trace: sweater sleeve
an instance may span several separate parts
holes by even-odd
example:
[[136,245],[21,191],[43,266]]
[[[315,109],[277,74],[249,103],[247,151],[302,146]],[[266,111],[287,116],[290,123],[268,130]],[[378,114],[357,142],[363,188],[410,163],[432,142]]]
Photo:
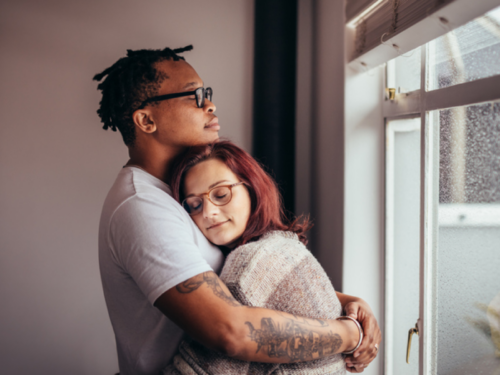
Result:
[[[286,312],[299,316],[318,319],[334,319],[341,315],[342,308],[330,280],[317,260],[292,233],[275,232],[268,235],[259,241],[245,245],[234,251],[228,256],[221,277],[237,300],[246,305],[262,307]],[[305,374],[312,375],[329,374],[340,375],[346,373],[344,361],[341,354],[307,362],[287,364],[282,364],[275,368],[273,374]],[[250,363],[249,373],[254,373],[256,364]]]
[[241,247],[230,254],[227,259],[221,277],[236,298],[245,305],[256,306],[288,312],[296,315],[319,319],[334,319],[341,315],[341,306],[330,280],[319,263],[298,239],[281,235],[271,235],[262,240]]

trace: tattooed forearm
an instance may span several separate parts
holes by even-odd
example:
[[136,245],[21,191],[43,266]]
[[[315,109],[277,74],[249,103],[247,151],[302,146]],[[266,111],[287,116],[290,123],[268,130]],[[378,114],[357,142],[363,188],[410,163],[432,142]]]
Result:
[[204,280],[209,288],[211,288],[215,295],[220,298],[226,302],[230,305],[235,306],[240,306],[240,303],[234,299],[234,298],[230,293],[226,293],[222,287],[219,278],[212,272],[208,272],[203,274]]
[[286,314],[280,311],[276,311],[278,314],[284,317],[289,319],[289,317],[291,314],[296,321],[296,322],[314,327],[324,327],[328,326],[328,323],[324,320],[319,319],[305,318],[294,315],[296,314],[286,313]]
[[246,323],[250,330],[249,337],[258,344],[257,353],[262,349],[267,356],[280,358],[286,356],[292,362],[297,362],[321,358],[335,354],[339,349],[343,342],[340,335],[332,333],[331,331],[326,334],[316,332],[293,320],[288,321],[281,325],[277,323],[271,318],[261,318],[261,329],[255,329],[253,325],[249,322]]
[[230,293],[226,293],[222,287],[219,279],[215,273],[210,271],[198,275],[176,286],[177,291],[180,293],[187,294],[192,292],[198,289],[202,285],[206,283],[208,287],[212,290],[215,295],[223,300],[232,306],[242,306]]

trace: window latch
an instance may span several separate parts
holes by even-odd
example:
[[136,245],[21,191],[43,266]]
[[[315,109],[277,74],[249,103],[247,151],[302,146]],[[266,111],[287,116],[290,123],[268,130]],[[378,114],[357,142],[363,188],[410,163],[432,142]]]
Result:
[[396,89],[394,88],[386,88],[386,96],[389,100],[393,101],[395,99],[396,93]]
[[409,364],[409,360],[411,347],[411,342],[413,334],[417,334],[417,336],[419,332],[418,325],[418,321],[415,325],[415,327],[410,329],[408,334],[408,338],[407,351],[406,360],[407,364]]

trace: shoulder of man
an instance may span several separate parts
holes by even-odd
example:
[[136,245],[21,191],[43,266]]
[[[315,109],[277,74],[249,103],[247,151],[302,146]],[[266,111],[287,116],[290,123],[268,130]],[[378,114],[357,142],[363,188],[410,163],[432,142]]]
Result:
[[167,184],[143,171],[132,168],[124,168],[118,175],[112,187],[109,192],[103,207],[103,214],[101,219],[108,225],[118,217],[148,214],[158,218],[163,218],[166,216],[172,216],[186,223],[189,218],[180,205],[172,198],[170,188]]
[[[187,245],[192,251],[197,247],[194,241],[193,225],[188,215],[169,193],[169,186],[153,177],[148,181],[148,175],[144,178],[135,178],[132,173],[123,171],[118,176],[106,199],[101,217],[99,251],[111,252],[118,263],[124,264],[127,257],[133,252],[148,251],[153,248],[162,249],[174,249],[185,250]],[[141,172],[136,172],[137,176]]]

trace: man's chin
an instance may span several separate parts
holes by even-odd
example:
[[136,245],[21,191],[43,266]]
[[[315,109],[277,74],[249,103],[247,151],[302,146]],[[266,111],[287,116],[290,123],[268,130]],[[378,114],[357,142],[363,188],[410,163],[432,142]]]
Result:
[[207,137],[205,137],[204,142],[201,143],[203,144],[207,144],[219,141],[220,137],[218,132],[213,132],[215,133],[211,134]]

